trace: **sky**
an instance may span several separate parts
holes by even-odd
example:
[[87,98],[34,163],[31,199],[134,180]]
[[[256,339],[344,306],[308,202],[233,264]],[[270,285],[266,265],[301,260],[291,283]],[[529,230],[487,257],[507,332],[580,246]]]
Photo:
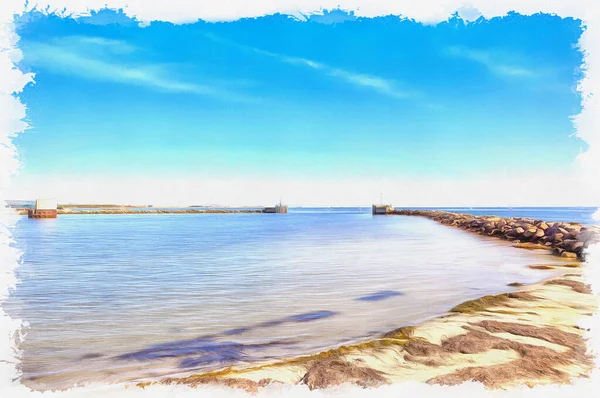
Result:
[[[571,117],[582,111],[576,85],[582,75],[582,55],[576,47],[582,32],[581,21],[542,14],[527,17],[518,14],[467,23],[457,16],[437,25],[425,25],[398,17],[358,18],[338,10],[300,20],[283,14],[223,23],[199,22],[181,25],[159,22],[144,26],[118,12],[107,10],[74,20],[32,11],[16,21],[23,57],[17,67],[36,76],[19,96],[26,105],[29,129],[14,140],[23,166],[6,195],[11,199],[55,197],[64,202],[192,205],[196,204],[267,205],[282,199],[291,205],[368,205],[381,199],[398,206],[440,206],[599,205],[599,194],[578,181],[578,156],[587,146],[575,136]],[[566,194],[549,194],[556,186],[573,188]]]

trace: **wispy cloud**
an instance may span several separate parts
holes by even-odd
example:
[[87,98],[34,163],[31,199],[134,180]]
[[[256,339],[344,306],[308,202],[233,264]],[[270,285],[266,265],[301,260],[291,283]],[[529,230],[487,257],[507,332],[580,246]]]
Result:
[[68,36],[55,39],[48,42],[26,42],[21,44],[26,57],[25,61],[35,66],[42,67],[57,73],[69,76],[78,76],[88,79],[134,85],[165,92],[178,93],[186,93],[210,96],[222,100],[239,102],[252,101],[250,97],[211,85],[179,79],[173,65],[160,64],[145,62],[127,62],[125,55],[138,51],[136,47],[123,41],[98,37],[74,36]]
[[415,93],[401,88],[400,83],[395,80],[368,74],[354,72],[343,69],[330,66],[320,62],[304,58],[285,55],[264,50],[254,47],[242,45],[219,37],[212,34],[206,34],[208,38],[219,43],[252,52],[264,55],[278,60],[282,62],[302,67],[306,67],[320,71],[325,74],[332,77],[358,87],[372,90],[384,95],[396,98],[406,98],[414,95]]
[[79,51],[84,49],[89,51],[91,45],[94,51],[107,51],[116,54],[125,54],[132,53],[139,50],[138,48],[122,40],[112,39],[102,37],[90,36],[67,36],[54,40],[54,43]]
[[330,75],[338,78],[355,85],[372,89],[382,94],[398,98],[402,98],[410,96],[410,92],[399,90],[397,87],[398,84],[393,80],[381,78],[376,76],[354,73],[341,69],[333,69],[329,71]]
[[526,66],[520,65],[520,60],[515,60],[514,57],[491,50],[477,50],[462,46],[454,46],[446,48],[446,54],[452,56],[467,59],[482,64],[492,73],[498,76],[524,78],[536,76],[536,71]]

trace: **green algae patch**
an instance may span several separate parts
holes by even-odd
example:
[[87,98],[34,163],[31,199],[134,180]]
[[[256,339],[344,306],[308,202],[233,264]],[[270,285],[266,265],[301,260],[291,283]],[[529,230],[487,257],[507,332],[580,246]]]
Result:
[[472,300],[467,301],[456,306],[451,309],[450,312],[467,313],[475,313],[484,311],[491,307],[498,306],[505,304],[509,297],[505,294],[500,295],[492,296],[490,295],[482,297],[478,299]]
[[141,383],[137,383],[136,386],[140,388],[145,389],[145,387],[147,387],[155,383],[151,382],[139,382]]
[[383,335],[384,338],[405,339],[409,339],[413,336],[414,332],[417,328],[413,326],[406,326],[394,330],[387,333]]
[[529,265],[528,268],[538,270],[549,270],[556,269],[555,267],[550,265],[546,265],[542,264],[543,265]]
[[493,296],[491,295],[485,296],[478,299],[467,301],[452,308],[449,312],[462,313],[469,313],[469,314],[482,312],[486,311],[499,313],[499,310],[491,311],[487,309],[500,306],[504,304],[510,299],[529,301],[537,300],[540,298],[525,292],[511,292],[509,293],[505,293]]

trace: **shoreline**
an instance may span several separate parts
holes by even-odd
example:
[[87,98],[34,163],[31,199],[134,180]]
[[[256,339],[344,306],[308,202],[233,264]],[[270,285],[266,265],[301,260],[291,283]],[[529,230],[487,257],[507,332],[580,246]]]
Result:
[[453,385],[468,381],[480,381],[487,387],[504,389],[520,385],[533,386],[537,384],[568,383],[575,377],[588,377],[594,366],[592,357],[586,353],[585,332],[577,324],[580,320],[593,315],[597,310],[597,298],[583,281],[581,273],[566,269],[561,275],[550,277],[533,284],[520,286],[515,290],[464,302],[452,308],[445,314],[412,326],[404,326],[367,341],[339,347],[315,354],[246,367],[229,367],[216,371],[195,374],[185,377],[165,377],[157,381],[139,382],[136,386],[143,387],[153,384],[184,384],[192,387],[213,383],[254,392],[267,385],[275,383],[292,384],[305,384],[311,389],[322,389],[348,382],[364,387],[376,387],[386,384],[408,381],[424,382],[430,384]]
[[[163,377],[157,380],[137,382],[137,387],[143,387],[153,384],[184,384],[192,387],[209,384],[216,384],[255,392],[272,383],[305,384],[312,390],[350,383],[367,388],[405,381],[413,381],[444,385],[453,385],[468,381],[482,382],[486,387],[504,389],[520,385],[533,386],[539,384],[568,383],[575,377],[588,377],[594,367],[593,359],[587,352],[585,333],[576,323],[594,314],[598,308],[598,299],[584,282],[579,261],[584,259],[583,250],[588,244],[597,242],[596,230],[577,223],[548,223],[538,220],[519,218],[505,220],[507,226],[502,233],[489,233],[490,222],[499,222],[500,217],[473,216],[439,211],[400,210],[390,214],[425,216],[446,225],[451,225],[467,231],[511,241],[518,247],[528,249],[544,249],[576,262],[564,265],[564,272],[532,284],[523,284],[518,281],[508,284],[507,292],[467,301],[452,308],[445,314],[412,326],[404,326],[364,342],[342,346],[312,355],[293,357],[264,364],[231,366],[215,371],[194,374],[184,377]],[[542,236],[538,231],[552,228],[556,230],[544,244],[538,243]],[[568,250],[560,244],[566,240],[575,240],[584,243]],[[571,235],[566,239],[555,239],[559,227]],[[558,270],[555,265],[537,269]],[[512,236],[512,229],[523,228],[516,232],[521,235]],[[522,225],[531,222],[532,226],[525,230]],[[534,232],[525,238],[524,231]]]

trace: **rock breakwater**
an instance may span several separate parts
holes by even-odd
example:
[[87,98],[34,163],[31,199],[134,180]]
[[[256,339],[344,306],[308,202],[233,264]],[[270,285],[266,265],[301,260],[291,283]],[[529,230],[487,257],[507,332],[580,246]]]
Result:
[[586,226],[579,223],[552,222],[527,218],[503,218],[495,216],[476,216],[465,214],[434,210],[396,210],[388,214],[425,217],[445,225],[456,227],[467,231],[511,241],[518,247],[529,249],[549,249],[556,255],[569,258],[577,258],[583,261],[585,256],[585,250],[589,244],[600,242],[600,228],[593,226]]

